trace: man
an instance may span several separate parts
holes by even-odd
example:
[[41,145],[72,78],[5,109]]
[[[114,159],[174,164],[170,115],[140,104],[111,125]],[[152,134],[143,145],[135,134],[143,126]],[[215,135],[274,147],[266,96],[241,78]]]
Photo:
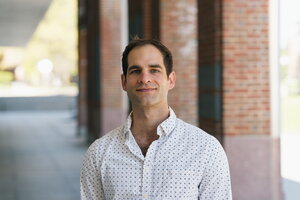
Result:
[[132,111],[125,124],[107,134],[93,143],[87,151],[81,173],[81,199],[105,200],[117,199],[124,200],[151,199],[160,200],[166,199],[171,200],[182,200],[205,199],[210,200],[231,199],[231,185],[227,159],[223,149],[217,140],[202,130],[177,118],[173,110],[169,107],[167,99],[168,91],[175,86],[176,77],[173,67],[171,52],[160,42],[153,40],[134,39],[125,49],[122,60],[123,73],[121,77],[123,90],[127,92],[132,107]]

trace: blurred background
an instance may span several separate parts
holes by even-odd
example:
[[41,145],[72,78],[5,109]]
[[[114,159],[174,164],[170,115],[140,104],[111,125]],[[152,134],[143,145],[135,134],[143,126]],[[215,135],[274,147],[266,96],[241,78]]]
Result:
[[263,0],[259,1],[219,0],[208,1],[196,0],[51,0],[28,1],[14,0],[0,0],[0,200],[38,199],[69,200],[79,199],[79,174],[84,153],[91,142],[123,123],[127,116],[130,107],[125,93],[121,89],[120,80],[122,51],[133,36],[158,39],[171,49],[174,59],[174,65],[178,80],[174,89],[170,93],[170,104],[180,118],[201,128],[213,135],[221,142],[228,156],[232,178],[233,200],[257,200],[276,199],[300,200],[300,162],[298,154],[300,150],[300,15],[298,11],[300,2],[289,0]]
[[72,0],[58,1],[45,0],[40,3],[29,7],[28,3],[21,3],[18,1],[7,2],[1,0],[1,36],[0,59],[0,75],[1,97],[16,96],[29,96],[70,95],[74,96],[78,93],[77,88],[77,76],[78,72],[77,61],[77,2]]
[[281,77],[280,81],[281,119],[281,172],[283,179],[283,189],[286,199],[298,199],[300,196],[300,174],[298,169],[300,168],[300,159],[296,157],[300,150],[299,146],[300,142],[300,72],[300,51],[299,47],[300,37],[300,14],[296,10],[297,4],[293,1],[288,0],[280,2],[280,69]]
[[76,135],[77,113],[76,99],[78,95],[78,6],[77,0],[52,0],[30,1],[14,0],[10,1],[0,0],[0,200],[32,200],[36,199],[69,200],[80,199],[79,192],[79,173],[82,161],[83,155],[87,148],[84,138]]

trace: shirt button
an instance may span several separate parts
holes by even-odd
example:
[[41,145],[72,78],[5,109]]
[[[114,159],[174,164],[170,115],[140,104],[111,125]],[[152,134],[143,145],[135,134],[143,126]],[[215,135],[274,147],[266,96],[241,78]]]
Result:
[[145,172],[148,172],[149,171],[149,167],[145,166],[144,169]]
[[148,194],[144,194],[143,196],[146,200],[148,198]]

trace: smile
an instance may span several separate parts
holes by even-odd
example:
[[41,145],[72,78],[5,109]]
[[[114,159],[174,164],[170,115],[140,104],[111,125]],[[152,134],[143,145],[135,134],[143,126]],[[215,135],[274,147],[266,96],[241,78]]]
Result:
[[136,89],[137,92],[148,92],[156,90],[156,88],[139,88],[141,89]]

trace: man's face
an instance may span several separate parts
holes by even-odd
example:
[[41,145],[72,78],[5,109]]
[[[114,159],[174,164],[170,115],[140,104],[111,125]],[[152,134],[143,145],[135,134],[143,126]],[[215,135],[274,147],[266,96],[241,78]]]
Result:
[[142,106],[146,107],[153,106],[167,105],[167,98],[168,90],[172,89],[175,85],[175,72],[171,72],[167,77],[166,68],[163,61],[163,57],[161,53],[155,46],[151,45],[146,45],[137,47],[131,50],[128,56],[128,66],[127,75],[122,74],[122,85],[123,89],[127,92],[129,99],[131,100],[132,106]]

